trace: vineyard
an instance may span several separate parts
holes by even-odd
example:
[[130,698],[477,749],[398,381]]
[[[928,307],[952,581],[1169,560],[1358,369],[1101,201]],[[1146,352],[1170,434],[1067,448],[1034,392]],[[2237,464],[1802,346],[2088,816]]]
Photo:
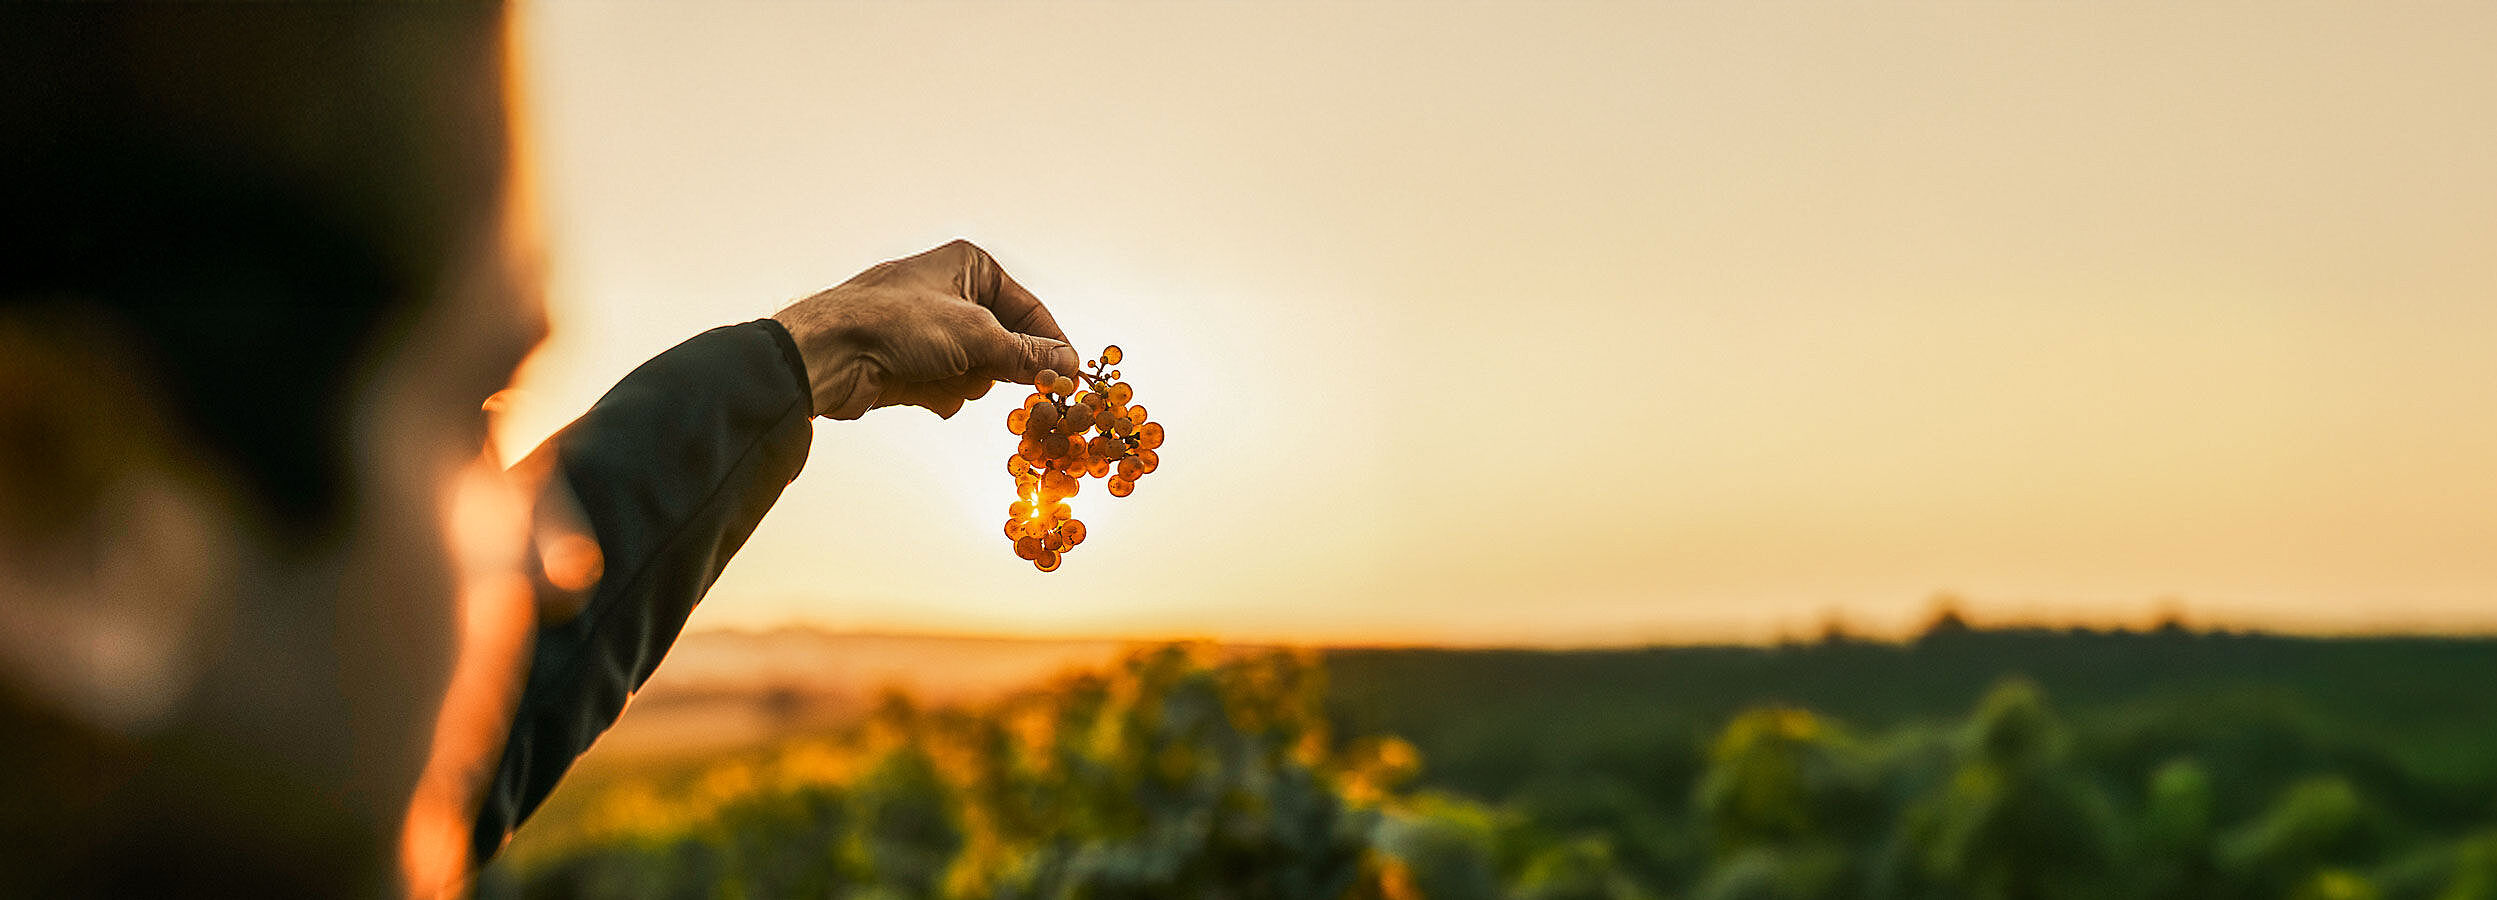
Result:
[[1137,648],[1102,670],[1066,675],[983,705],[934,708],[893,693],[850,726],[740,754],[586,776],[564,788],[483,879],[485,897],[1322,898],[2497,898],[2497,688],[2497,642],[2411,639],[2315,640],[2183,632],[1957,631],[1902,645],[1833,639],[1783,647],[1574,652],[1425,650],[1253,651],[1190,644]]

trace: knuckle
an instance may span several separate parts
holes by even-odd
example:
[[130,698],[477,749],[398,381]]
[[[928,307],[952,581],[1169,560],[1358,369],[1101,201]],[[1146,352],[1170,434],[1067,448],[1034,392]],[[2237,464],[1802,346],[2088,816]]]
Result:
[[956,295],[978,301],[995,296],[1001,273],[993,258],[984,250],[966,239],[956,238],[934,251],[949,261],[949,265],[954,271],[953,278]]
[[997,267],[992,256],[981,247],[964,238],[956,238],[939,248],[948,256],[956,260],[962,268],[976,273],[973,284],[989,281]]

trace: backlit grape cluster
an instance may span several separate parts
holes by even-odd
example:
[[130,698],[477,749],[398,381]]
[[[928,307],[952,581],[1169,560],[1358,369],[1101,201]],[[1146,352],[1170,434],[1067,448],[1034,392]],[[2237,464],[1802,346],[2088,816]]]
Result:
[[1105,478],[1111,496],[1128,497],[1138,480],[1156,470],[1165,428],[1149,420],[1146,407],[1133,403],[1133,389],[1120,379],[1121,350],[1113,344],[1086,365],[1090,370],[1066,374],[1044,369],[1035,378],[1035,392],[1007,416],[1007,431],[1021,437],[1015,454],[1007,461],[1019,497],[1009,507],[1004,532],[1014,543],[1015,553],[1044,572],[1057,570],[1064,553],[1085,541],[1086,528],[1065,501],[1079,494],[1083,477]]

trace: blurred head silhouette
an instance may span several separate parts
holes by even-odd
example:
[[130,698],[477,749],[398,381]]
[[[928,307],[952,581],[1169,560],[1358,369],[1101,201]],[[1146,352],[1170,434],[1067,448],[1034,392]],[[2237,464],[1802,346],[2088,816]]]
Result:
[[435,740],[464,622],[527,614],[507,593],[512,562],[493,553],[513,503],[485,453],[482,405],[544,332],[509,162],[503,10],[469,6],[322,6],[9,8],[0,16],[0,202],[13,224],[0,256],[0,736],[0,770],[11,783],[0,809],[0,895],[373,894],[410,890],[403,838],[428,758],[493,751]]

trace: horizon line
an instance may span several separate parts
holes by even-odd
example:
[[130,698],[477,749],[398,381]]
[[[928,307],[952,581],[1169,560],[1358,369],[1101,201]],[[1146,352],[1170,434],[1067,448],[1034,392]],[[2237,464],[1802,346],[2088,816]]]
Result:
[[[1325,650],[1397,650],[1401,649],[1586,651],[1685,648],[1771,648],[1844,644],[1909,646],[1935,633],[1938,617],[1911,631],[1894,633],[1845,628],[1845,619],[1825,619],[1824,628],[1807,632],[1784,632],[1762,641],[1699,637],[1689,640],[1632,639],[1611,641],[1525,640],[1506,641],[1361,639],[1284,640],[1267,637],[1226,637],[1209,634],[1148,634],[1144,633],[1038,634],[1003,631],[953,631],[937,629],[847,628],[795,620],[766,625],[720,625],[687,629],[685,637],[715,635],[757,637],[796,632],[828,637],[1038,644],[1087,644],[1138,645],[1180,643],[1205,643],[1223,647]],[[1972,634],[2046,633],[2147,636],[2176,631],[2195,636],[2280,638],[2314,640],[2497,640],[2497,628],[2438,629],[2388,624],[2380,628],[2306,628],[2173,618],[2143,623],[2117,623],[2037,618],[1971,619],[1962,615],[1960,629]]]

